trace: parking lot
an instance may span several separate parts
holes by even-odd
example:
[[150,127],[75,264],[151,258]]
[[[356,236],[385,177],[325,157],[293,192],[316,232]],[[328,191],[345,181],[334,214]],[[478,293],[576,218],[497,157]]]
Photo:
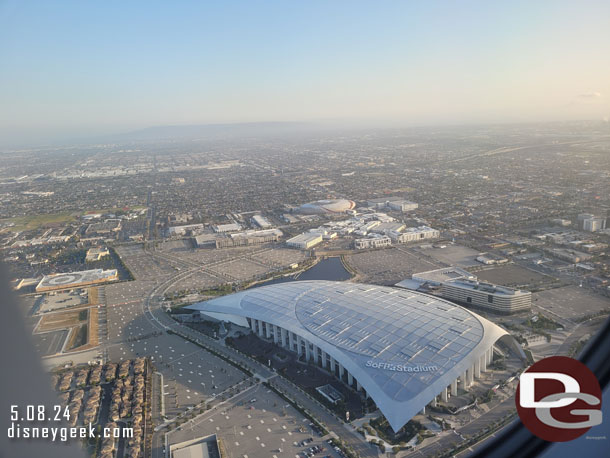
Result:
[[87,289],[76,289],[71,292],[69,291],[62,291],[51,295],[51,294],[44,295],[40,307],[39,312],[43,313],[76,306],[84,305],[88,303],[88,298]]
[[564,287],[533,293],[532,298],[532,304],[542,310],[551,312],[551,319],[554,315],[571,320],[575,320],[601,311],[610,309],[610,299],[606,297],[594,294],[576,286],[566,286]]
[[205,400],[221,393],[246,378],[244,373],[196,345],[179,337],[166,334],[153,326],[138,312],[140,305],[130,304],[115,309],[109,308],[109,317],[114,314],[115,318],[109,318],[109,335],[116,342],[108,346],[108,360],[117,362],[139,356],[149,355],[157,370],[164,375],[166,414],[170,416],[180,413],[186,408],[196,405]]
[[176,268],[168,261],[162,258],[154,257],[148,252],[145,251],[142,245],[124,245],[116,248],[117,253],[129,268],[135,278],[141,280],[153,280],[164,278],[177,272]]
[[[254,458],[285,457],[303,457],[303,452],[315,446],[321,446],[325,449],[314,456],[326,456],[339,457],[332,447],[309,426],[310,422],[290,405],[265,386],[258,384],[213,409],[185,423],[169,434],[169,444],[178,443],[194,437],[217,434],[220,438],[228,456],[235,458],[240,457]],[[312,441],[303,445],[310,437]]]

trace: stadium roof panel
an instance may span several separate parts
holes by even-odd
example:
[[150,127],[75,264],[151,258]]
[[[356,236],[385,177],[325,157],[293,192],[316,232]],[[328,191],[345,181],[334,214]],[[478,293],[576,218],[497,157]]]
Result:
[[323,350],[349,371],[373,399],[395,430],[399,429],[434,397],[465,371],[501,337],[507,334],[503,329],[468,310],[450,302],[420,293],[395,288],[346,282],[316,281],[298,281],[259,287],[190,306],[196,310],[229,316],[253,318],[276,325],[299,335]]

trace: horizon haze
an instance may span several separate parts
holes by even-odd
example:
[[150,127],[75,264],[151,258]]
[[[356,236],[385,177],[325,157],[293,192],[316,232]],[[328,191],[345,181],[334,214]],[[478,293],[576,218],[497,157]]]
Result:
[[0,77],[0,144],[5,146],[84,140],[135,131],[152,126],[282,122],[393,126],[539,122],[577,120],[607,120],[610,115],[610,62],[602,57],[610,54],[609,4],[602,2],[578,3],[559,1],[495,3],[477,1],[416,3],[314,2],[287,5],[279,2],[215,4],[194,2],[175,4],[106,2],[102,4],[75,2],[30,2],[0,1],[0,57],[4,65]]

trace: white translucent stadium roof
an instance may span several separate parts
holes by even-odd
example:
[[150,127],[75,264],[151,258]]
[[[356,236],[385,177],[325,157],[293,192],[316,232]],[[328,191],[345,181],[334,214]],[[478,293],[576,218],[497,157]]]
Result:
[[402,289],[346,282],[316,281],[298,281],[259,287],[197,304],[190,307],[204,312],[213,312],[215,317],[245,317],[261,320],[281,327],[299,335],[323,350],[345,367],[360,383],[376,403],[395,430],[399,429],[447,386],[473,364],[494,342],[507,333],[498,326],[462,307],[436,297]]

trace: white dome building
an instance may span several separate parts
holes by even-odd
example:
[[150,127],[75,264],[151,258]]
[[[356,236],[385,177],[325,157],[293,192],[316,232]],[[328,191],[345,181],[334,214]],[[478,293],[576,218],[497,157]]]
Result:
[[336,199],[334,200],[322,200],[301,205],[296,211],[296,212],[304,214],[325,214],[344,213],[355,208],[355,202],[345,199]]

